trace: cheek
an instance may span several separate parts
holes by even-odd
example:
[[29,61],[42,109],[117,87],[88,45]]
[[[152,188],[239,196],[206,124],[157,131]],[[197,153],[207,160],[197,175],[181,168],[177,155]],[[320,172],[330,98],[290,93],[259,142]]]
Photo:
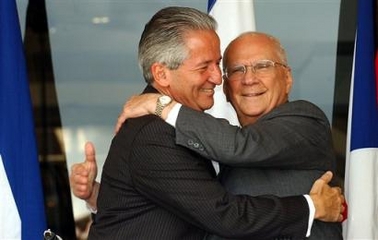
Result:
[[276,97],[279,97],[283,95],[285,95],[289,92],[287,92],[289,89],[287,85],[283,80],[277,79],[274,83],[273,82],[269,88],[272,90],[272,95]]
[[291,78],[287,75],[286,74],[282,74],[280,77],[279,75],[275,81],[279,86],[277,86],[278,90],[283,94],[289,94],[289,93],[291,89],[292,82]]
[[241,83],[235,82],[231,82],[227,84],[227,90],[229,95],[236,95],[234,94],[240,93],[243,87]]

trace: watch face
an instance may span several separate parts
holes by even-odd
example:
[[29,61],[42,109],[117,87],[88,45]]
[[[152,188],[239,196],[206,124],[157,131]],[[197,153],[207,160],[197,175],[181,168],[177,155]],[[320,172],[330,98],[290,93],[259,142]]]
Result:
[[166,95],[162,96],[158,99],[160,100],[161,104],[165,105],[171,102],[171,98],[168,96],[164,96]]

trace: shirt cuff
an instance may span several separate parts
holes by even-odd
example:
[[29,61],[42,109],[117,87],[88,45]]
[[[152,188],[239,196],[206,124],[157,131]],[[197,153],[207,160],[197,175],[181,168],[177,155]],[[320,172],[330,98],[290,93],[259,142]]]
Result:
[[169,124],[174,127],[176,126],[176,122],[178,117],[179,112],[180,108],[181,110],[182,104],[178,103],[176,103],[168,114],[167,119],[165,121]]
[[97,214],[97,209],[96,209],[92,207],[87,203],[86,204],[86,208],[93,214]]
[[309,208],[309,213],[308,228],[306,233],[306,237],[309,237],[311,235],[311,231],[314,220],[315,214],[315,207],[313,202],[310,196],[308,195],[304,195],[304,196],[307,201]]

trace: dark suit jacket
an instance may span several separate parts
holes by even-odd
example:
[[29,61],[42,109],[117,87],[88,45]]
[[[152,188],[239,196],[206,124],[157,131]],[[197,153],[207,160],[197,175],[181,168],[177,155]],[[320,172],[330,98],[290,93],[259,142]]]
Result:
[[[141,239],[145,240],[154,239],[165,240],[202,239],[207,231],[226,237],[243,237],[251,239],[260,239],[267,236],[272,237],[278,235],[293,235],[299,239],[305,235],[307,227],[309,213],[307,204],[303,196],[280,198],[269,196],[262,198],[243,195],[234,196],[228,193],[216,178],[210,162],[192,151],[175,144],[175,129],[156,116],[149,115],[126,121],[120,131],[113,139],[103,170],[98,200],[98,212],[90,230],[89,239]],[[148,87],[145,92],[156,91]]]
[[[279,196],[288,196],[309,193],[313,182],[327,170],[335,171],[336,161],[332,141],[329,122],[323,112],[316,106],[306,101],[295,101],[283,104],[261,118],[254,124],[241,128],[229,125],[227,121],[216,119],[210,116],[184,107],[180,110],[176,125],[176,135],[177,143],[187,147],[207,158],[214,159],[222,163],[220,177],[222,183],[227,190],[235,194],[247,194],[255,196],[266,194],[271,194]],[[334,240],[342,239],[341,223],[326,223],[315,220],[310,239],[330,239]]]

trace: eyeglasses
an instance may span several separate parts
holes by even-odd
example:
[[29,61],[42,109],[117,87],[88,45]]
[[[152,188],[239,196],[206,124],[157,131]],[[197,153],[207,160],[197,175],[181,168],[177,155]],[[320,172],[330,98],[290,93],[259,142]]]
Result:
[[230,80],[238,80],[242,79],[245,75],[249,67],[250,68],[251,68],[253,73],[258,77],[263,77],[271,75],[273,73],[274,67],[279,66],[281,66],[287,68],[289,67],[285,64],[281,63],[270,60],[259,60],[254,63],[250,65],[243,65],[235,66],[228,68],[224,68],[225,77]]

